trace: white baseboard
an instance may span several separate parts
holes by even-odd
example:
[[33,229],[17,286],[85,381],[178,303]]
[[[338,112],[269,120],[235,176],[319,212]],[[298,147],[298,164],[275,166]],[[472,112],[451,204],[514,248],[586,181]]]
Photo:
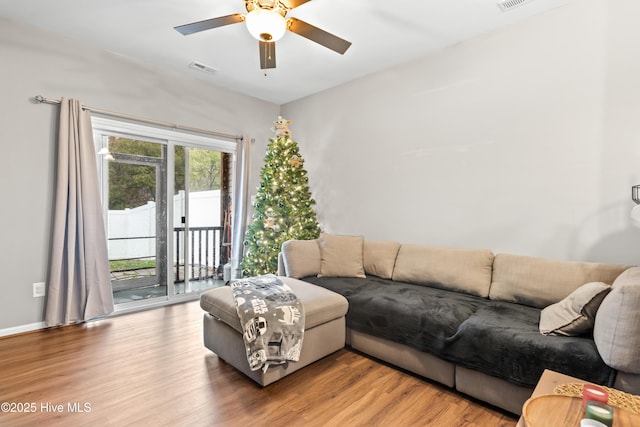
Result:
[[0,337],[3,337],[22,333],[29,332],[46,328],[45,322],[39,322],[35,323],[4,329],[0,329]]
[[[197,300],[201,297],[199,292],[192,292],[190,293],[177,295],[173,300],[162,300],[156,303],[150,303],[147,301],[134,301],[130,303],[118,304],[114,313],[100,318],[92,319],[93,320],[98,320],[115,316],[125,314],[162,307],[174,304]],[[39,322],[30,324],[13,327],[12,328],[0,329],[0,338],[12,335],[44,329],[47,327],[45,322]]]

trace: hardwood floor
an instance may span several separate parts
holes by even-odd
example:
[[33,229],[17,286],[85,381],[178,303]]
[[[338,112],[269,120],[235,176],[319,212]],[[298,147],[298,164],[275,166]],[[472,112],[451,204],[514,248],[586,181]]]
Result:
[[77,326],[41,331],[0,339],[0,402],[9,402],[9,409],[24,413],[8,412],[4,403],[0,415],[0,426],[124,426],[128,425],[185,426],[414,426],[418,425],[457,426],[514,426],[518,418],[469,399],[447,388],[410,375],[346,349],[340,351],[263,389],[204,348],[202,341],[202,312],[196,301],[149,311],[121,316]]

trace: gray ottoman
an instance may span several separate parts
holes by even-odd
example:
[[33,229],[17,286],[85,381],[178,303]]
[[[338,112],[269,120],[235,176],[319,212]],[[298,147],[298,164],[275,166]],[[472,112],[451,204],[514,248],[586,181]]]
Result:
[[261,385],[266,386],[295,371],[340,349],[345,346],[345,317],[348,307],[348,302],[343,296],[318,286],[288,277],[280,277],[294,292],[305,307],[305,331],[302,349],[299,361],[271,367],[266,372],[258,371],[251,371],[246,356],[246,352],[242,336],[242,331],[231,289],[227,286],[212,289],[203,293],[200,300],[201,307],[204,311],[204,345],[227,362]]

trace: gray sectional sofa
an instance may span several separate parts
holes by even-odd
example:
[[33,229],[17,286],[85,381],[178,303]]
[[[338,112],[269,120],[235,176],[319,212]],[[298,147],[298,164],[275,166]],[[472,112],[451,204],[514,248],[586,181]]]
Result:
[[[346,320],[346,344],[352,348],[389,363],[456,389],[461,392],[519,415],[544,369],[550,369],[636,394],[640,394],[640,268],[600,263],[569,262],[507,254],[495,254],[489,250],[432,247],[384,241],[366,241],[361,237],[323,234],[319,239],[306,241],[293,240],[284,243],[279,259],[279,274],[299,279],[344,295],[349,304]],[[540,331],[540,316],[552,335],[543,335]]]

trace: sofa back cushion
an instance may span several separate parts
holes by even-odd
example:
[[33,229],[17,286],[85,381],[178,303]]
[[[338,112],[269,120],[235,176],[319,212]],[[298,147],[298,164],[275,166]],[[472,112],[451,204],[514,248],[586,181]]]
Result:
[[420,245],[402,244],[399,250],[392,276],[393,280],[442,288],[485,297],[489,295],[492,273],[493,254],[490,250],[449,248],[422,246]]
[[640,374],[640,311],[638,307],[640,303],[640,267],[632,267],[623,272],[613,283],[611,292],[605,297],[596,314],[594,329],[594,339],[597,349],[606,364],[620,371],[635,374]]
[[374,275],[381,278],[387,279],[391,279],[392,277],[397,255],[400,248],[400,244],[392,241],[371,241],[365,240],[364,245],[364,270],[367,275]]
[[619,265],[596,263],[560,261],[540,258],[508,254],[496,254],[493,266],[493,277],[489,297],[494,300],[508,301],[539,308],[543,308],[551,304],[558,302],[566,297],[579,287],[590,282],[602,282],[610,284],[628,267]]
[[311,240],[290,240],[283,243],[281,249],[282,259],[284,266],[286,276],[292,277],[298,279],[304,277],[317,275],[320,271],[321,259],[321,253],[318,238]]

